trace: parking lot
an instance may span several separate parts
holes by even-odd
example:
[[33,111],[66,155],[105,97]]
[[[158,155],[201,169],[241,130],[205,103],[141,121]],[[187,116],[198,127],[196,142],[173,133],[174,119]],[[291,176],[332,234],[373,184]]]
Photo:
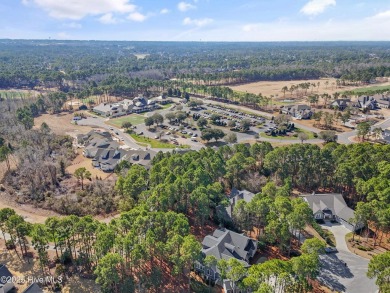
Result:
[[[201,140],[201,132],[197,124],[197,120],[201,117],[208,120],[207,128],[219,128],[226,134],[235,133],[237,137],[238,142],[252,141],[259,138],[259,134],[276,127],[272,119],[263,117],[255,114],[248,113],[214,104],[205,104],[190,108],[187,104],[179,103],[181,104],[174,104],[169,108],[157,111],[164,117],[164,122],[159,125],[153,125],[149,127],[142,123],[133,127],[133,131],[138,135],[148,138],[158,140],[164,143],[170,143],[179,147],[182,145],[188,146],[192,149],[197,150],[201,149],[204,145]],[[100,126],[103,124],[117,136],[119,140],[123,141],[128,146],[134,148],[136,145],[136,141],[128,135],[121,129],[112,125],[109,126],[102,121],[107,119],[100,118],[87,120],[91,120],[89,124],[94,124]],[[170,123],[164,116],[168,113],[174,113],[177,111],[182,111],[187,113],[187,118],[181,122],[173,121]],[[249,123],[248,131],[242,131],[241,125],[245,118]],[[153,115],[156,111],[144,113],[145,118]],[[211,118],[219,117],[216,121],[212,122]],[[80,124],[87,124],[86,121],[81,121]],[[232,121],[236,123],[232,127]],[[268,139],[263,138],[261,139],[267,141]],[[197,119],[193,119],[195,115]]]

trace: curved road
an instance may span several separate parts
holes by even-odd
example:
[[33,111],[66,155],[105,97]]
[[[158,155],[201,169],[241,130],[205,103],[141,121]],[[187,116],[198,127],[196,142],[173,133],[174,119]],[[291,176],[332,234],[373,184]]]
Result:
[[378,292],[378,288],[375,283],[375,279],[370,279],[366,276],[369,260],[361,257],[351,252],[348,248],[344,237],[351,231],[340,224],[323,224],[322,227],[331,231],[335,237],[338,253],[331,254],[327,254],[320,256],[322,262],[321,265],[321,270],[318,279],[328,287],[338,292],[357,293],[374,293]]

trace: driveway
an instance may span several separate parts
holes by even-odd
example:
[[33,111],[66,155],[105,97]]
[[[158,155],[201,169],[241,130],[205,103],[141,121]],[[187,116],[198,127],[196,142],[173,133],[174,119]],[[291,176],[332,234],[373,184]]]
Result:
[[345,241],[345,235],[351,231],[340,224],[329,224],[331,223],[322,225],[322,227],[329,230],[334,234],[336,242],[336,247],[339,252],[335,254],[327,254],[320,256],[322,263],[320,274],[318,278],[320,281],[328,287],[338,292],[359,293],[374,293],[378,292],[378,288],[375,284],[375,279],[370,279],[366,276],[369,260],[356,255],[350,252]]

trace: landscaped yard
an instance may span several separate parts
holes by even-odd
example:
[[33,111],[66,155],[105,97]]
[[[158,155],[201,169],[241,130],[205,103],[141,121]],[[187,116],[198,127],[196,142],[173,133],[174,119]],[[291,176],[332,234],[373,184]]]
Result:
[[290,132],[289,135],[276,136],[268,135],[265,133],[260,133],[260,136],[264,138],[271,138],[285,140],[299,140],[299,137],[296,137],[292,135],[294,134],[305,133],[308,135],[308,139],[314,139],[314,135],[312,132],[299,128],[295,128],[293,133]]
[[144,123],[145,117],[141,115],[137,114],[132,114],[125,116],[108,120],[106,123],[113,126],[120,128],[124,122],[130,122],[134,125],[136,125]]
[[162,142],[156,139],[154,139],[142,136],[135,134],[130,134],[131,137],[138,142],[143,145],[147,144],[149,145],[153,148],[189,148],[189,146],[187,145],[178,146],[173,144],[167,143]]
[[390,90],[390,85],[385,85],[383,86],[376,86],[364,87],[351,90],[350,92],[352,92],[356,94],[370,92],[375,93],[375,91],[381,90]]

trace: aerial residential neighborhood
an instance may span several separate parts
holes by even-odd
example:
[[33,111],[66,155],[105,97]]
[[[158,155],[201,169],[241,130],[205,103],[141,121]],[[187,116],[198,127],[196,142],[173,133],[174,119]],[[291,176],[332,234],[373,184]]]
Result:
[[388,1],[314,0],[235,1],[175,0],[157,1],[123,0],[2,0],[0,4],[0,114],[0,293],[206,293],[390,293],[390,7]]

